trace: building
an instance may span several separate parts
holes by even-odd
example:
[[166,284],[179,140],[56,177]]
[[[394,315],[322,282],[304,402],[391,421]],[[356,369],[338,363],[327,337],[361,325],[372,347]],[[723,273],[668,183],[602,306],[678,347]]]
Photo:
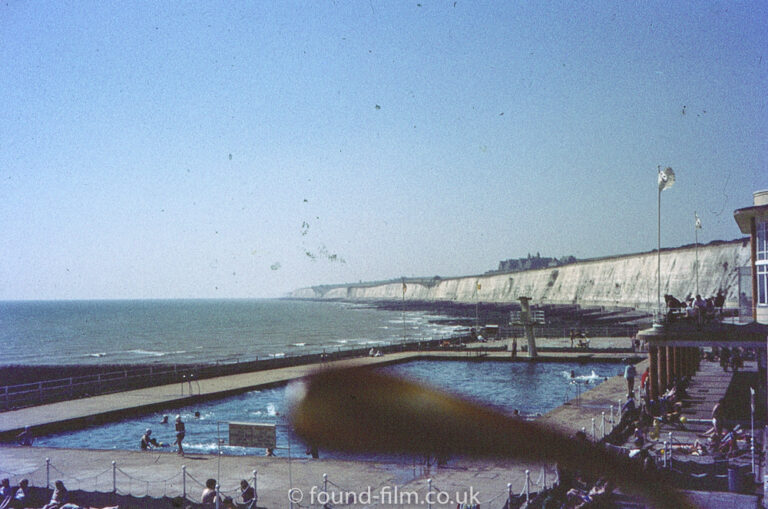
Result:
[[750,235],[751,242],[752,318],[759,323],[768,323],[768,190],[754,191],[753,198],[753,206],[734,210],[734,218],[742,233]]

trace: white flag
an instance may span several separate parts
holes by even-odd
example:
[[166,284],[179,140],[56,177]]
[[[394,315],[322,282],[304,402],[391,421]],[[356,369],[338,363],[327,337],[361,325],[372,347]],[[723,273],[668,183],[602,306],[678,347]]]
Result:
[[659,168],[658,177],[658,187],[660,191],[670,188],[674,184],[675,180],[675,176],[674,172],[671,167],[667,167],[666,169],[662,171]]
[[698,215],[695,212],[695,228],[698,229],[702,229],[702,226],[701,221]]

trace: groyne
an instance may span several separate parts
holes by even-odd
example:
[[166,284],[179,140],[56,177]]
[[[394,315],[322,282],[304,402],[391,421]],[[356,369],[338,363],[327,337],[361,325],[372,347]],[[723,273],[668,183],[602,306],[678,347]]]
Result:
[[[405,300],[474,302],[516,302],[520,296],[531,297],[536,304],[624,307],[650,311],[657,306],[657,251],[649,252],[587,260],[557,267],[519,272],[490,273],[457,277],[408,278],[377,282],[315,286],[296,290],[289,295],[293,298],[344,300],[355,301],[390,300],[395,301]],[[722,290],[726,296],[725,307],[737,308],[739,302],[738,269],[749,265],[750,255],[749,240],[745,238],[728,241],[717,241],[704,245],[665,249],[661,251],[661,292],[673,294],[679,298],[695,294],[697,286],[696,266],[698,261],[698,290],[704,296],[711,296]]]

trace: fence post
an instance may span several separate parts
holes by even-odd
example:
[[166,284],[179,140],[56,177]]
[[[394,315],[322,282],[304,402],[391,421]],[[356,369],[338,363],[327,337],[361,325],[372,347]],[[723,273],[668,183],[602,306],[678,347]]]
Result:
[[255,506],[255,502],[258,498],[257,491],[257,471],[253,470],[252,474],[253,478],[254,502],[254,508]]
[[512,483],[508,483],[507,485],[508,493],[508,505],[511,506],[512,502],[512,496],[513,498],[512,489]]
[[663,465],[665,469],[667,466],[667,455],[668,443],[669,442],[665,441],[663,443],[664,450],[663,459]]
[[327,492],[327,485],[328,481],[327,477],[328,477],[326,473],[324,473],[323,476],[323,491],[326,492]]
[[50,458],[46,458],[46,489],[49,489],[50,485]]
[[182,464],[182,497],[186,499],[186,466]]
[[601,430],[602,438],[605,438],[606,434],[605,429],[605,424],[606,420],[605,417],[605,413],[604,410],[601,414]]
[[428,488],[427,500],[428,504],[428,509],[432,508],[431,500],[432,500],[430,493],[432,492],[432,479],[430,478],[427,480]]
[[217,482],[215,489],[216,493],[215,504],[215,508],[217,509],[221,509],[220,485]]
[[530,498],[530,470],[526,469],[525,472],[525,486],[524,491],[525,489],[526,502],[528,502]]
[[542,465],[542,488],[545,489],[547,488],[547,482],[546,478],[547,472],[547,468],[545,464],[543,467]]
[[673,445],[673,436],[672,432],[668,432],[669,444],[669,467],[672,468]]
[[610,419],[611,429],[613,430],[614,426],[615,428],[613,409],[613,405],[610,405]]
[[595,441],[596,439],[596,434],[595,421],[595,417],[591,418],[591,430],[592,440]]
[[116,485],[116,461],[112,460],[112,470],[113,484],[113,488],[112,492],[115,493],[117,492]]

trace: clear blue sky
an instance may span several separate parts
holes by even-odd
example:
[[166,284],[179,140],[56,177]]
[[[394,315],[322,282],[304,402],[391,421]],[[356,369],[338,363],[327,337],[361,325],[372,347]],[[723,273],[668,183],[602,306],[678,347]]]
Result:
[[702,219],[699,241],[740,238],[732,210],[752,204],[752,191],[768,187],[768,8],[766,2],[502,2],[436,1],[82,2],[9,0],[0,9],[0,299],[174,298],[181,297],[273,297],[303,286],[411,276],[478,274],[496,267],[499,260],[527,255],[591,257],[651,250],[656,246],[656,166],[671,166],[678,176],[675,186],[662,194],[662,245],[675,246],[694,242],[694,210]]

